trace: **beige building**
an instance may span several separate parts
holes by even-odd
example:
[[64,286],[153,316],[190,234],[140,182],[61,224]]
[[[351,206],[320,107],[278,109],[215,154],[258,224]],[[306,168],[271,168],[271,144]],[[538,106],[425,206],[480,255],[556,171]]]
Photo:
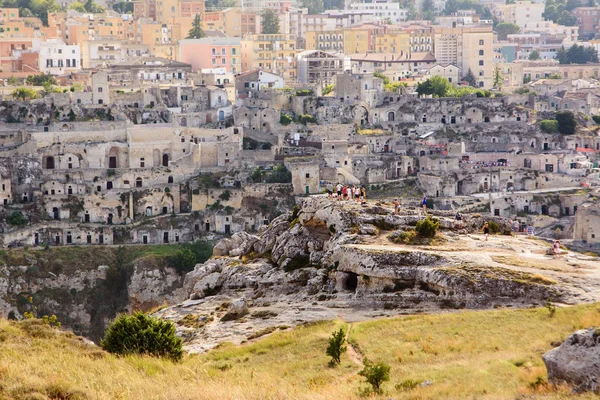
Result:
[[492,88],[493,84],[494,63],[493,48],[493,41],[494,35],[492,29],[492,25],[473,25],[469,26],[462,26],[450,28],[435,28],[435,57],[437,61],[442,64],[452,64],[459,68],[459,76],[462,77],[471,69],[477,80],[477,86],[484,88]]
[[589,203],[579,206],[575,215],[575,222],[573,230],[573,239],[582,241],[591,244],[600,244],[600,208],[596,205]]
[[428,74],[430,76],[441,76],[447,78],[449,82],[454,83],[459,83],[459,77],[458,68],[451,64],[438,64],[429,69]]
[[495,5],[493,13],[496,18],[501,22],[512,23],[516,24],[522,28],[526,27],[528,24],[544,21],[543,15],[545,7],[544,3],[534,3],[530,1],[518,1],[512,4],[505,4]]
[[297,75],[297,62],[296,58],[298,51],[296,48],[296,39],[295,35],[275,34],[258,34],[256,35],[246,35],[241,42],[242,64],[242,71],[248,71],[256,69],[262,69],[279,75],[289,82],[295,82]]

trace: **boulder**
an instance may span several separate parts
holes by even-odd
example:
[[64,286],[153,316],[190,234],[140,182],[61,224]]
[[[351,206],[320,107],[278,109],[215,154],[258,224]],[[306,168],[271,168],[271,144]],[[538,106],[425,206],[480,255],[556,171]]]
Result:
[[598,392],[598,382],[600,378],[600,329],[594,328],[577,331],[569,336],[560,346],[549,351],[542,357],[548,372],[548,381],[554,384],[559,384],[565,382],[571,386],[576,391],[591,391]]
[[221,319],[221,321],[232,321],[237,320],[249,313],[248,308],[248,304],[244,298],[239,298],[232,301],[228,308],[226,313]]

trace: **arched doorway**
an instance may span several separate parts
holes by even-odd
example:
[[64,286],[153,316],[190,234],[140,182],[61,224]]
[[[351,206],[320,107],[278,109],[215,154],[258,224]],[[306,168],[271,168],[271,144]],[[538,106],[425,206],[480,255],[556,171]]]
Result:
[[54,157],[52,156],[48,156],[46,159],[46,169],[53,169],[55,168],[55,164]]
[[389,111],[391,112],[388,112],[388,122],[394,122],[395,120],[395,113],[393,111]]
[[162,166],[168,167],[169,165],[169,155],[167,154],[163,154],[162,159]]
[[57,207],[55,207],[52,209],[53,215],[53,219],[55,220],[59,220],[60,218],[59,211]]

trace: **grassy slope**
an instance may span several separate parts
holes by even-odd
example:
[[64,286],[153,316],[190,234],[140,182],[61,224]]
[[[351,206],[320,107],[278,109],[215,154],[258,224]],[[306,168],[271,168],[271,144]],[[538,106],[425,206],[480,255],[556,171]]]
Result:
[[[182,364],[174,365],[165,361],[136,357],[116,358],[92,347],[85,346],[71,335],[54,335],[48,328],[30,325],[36,321],[16,324],[0,320],[0,398],[46,398],[32,393],[54,394],[54,398],[137,399],[347,399],[357,398],[363,380],[355,374],[361,368],[346,354],[340,367],[333,369],[326,367],[328,359],[324,354],[328,336],[342,322],[325,322],[271,335],[255,343],[238,346],[225,345],[205,355],[187,357]],[[600,324],[600,304],[558,309],[551,319],[547,309],[484,311],[425,316],[413,316],[363,322],[352,325],[350,339],[372,361],[384,360],[392,366],[392,380],[384,385],[386,398],[417,399],[513,399],[523,394],[535,394],[537,398],[573,398],[566,389],[552,389],[543,384],[536,387],[530,384],[546,374],[540,355],[552,347],[551,342],[562,340],[574,330]],[[407,379],[432,380],[433,385],[406,391],[395,390],[395,385]],[[577,398],[593,398],[589,394]]]

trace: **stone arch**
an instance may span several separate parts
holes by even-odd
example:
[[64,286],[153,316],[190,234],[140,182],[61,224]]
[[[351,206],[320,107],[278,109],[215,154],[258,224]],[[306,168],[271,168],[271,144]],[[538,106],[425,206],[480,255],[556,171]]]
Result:
[[108,153],[107,159],[108,163],[107,161],[108,168],[112,169],[119,168],[119,149],[120,148],[112,146],[114,147],[111,147]]
[[65,123],[65,125],[64,123],[61,127],[61,131],[68,131],[70,130],[69,125]]

